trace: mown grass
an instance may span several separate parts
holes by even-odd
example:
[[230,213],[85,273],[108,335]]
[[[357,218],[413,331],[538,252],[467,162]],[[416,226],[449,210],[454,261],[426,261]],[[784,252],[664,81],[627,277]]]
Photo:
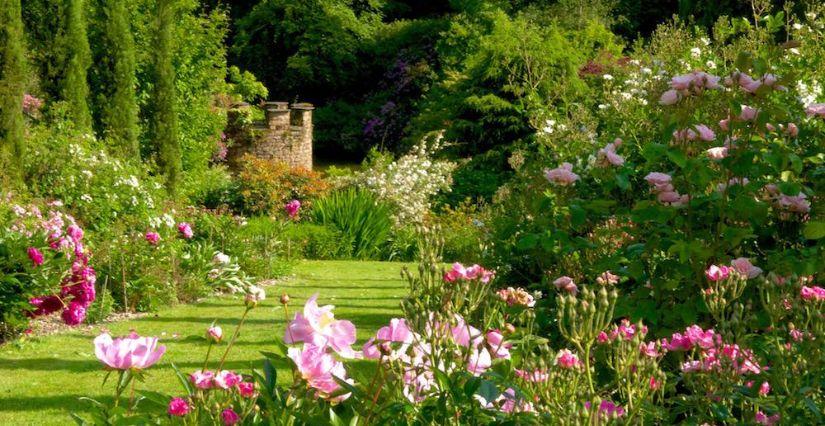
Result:
[[[105,374],[93,351],[92,340],[104,328],[114,335],[123,335],[133,330],[142,335],[159,336],[168,349],[160,363],[147,370],[147,383],[138,385],[171,394],[180,393],[180,386],[173,374],[171,362],[185,372],[201,369],[207,346],[203,333],[215,319],[228,337],[237,325],[244,310],[241,298],[228,296],[207,299],[197,304],[172,307],[140,319],[100,325],[92,328],[33,339],[22,344],[0,347],[0,425],[63,425],[72,423],[68,413],[85,411],[86,406],[77,399],[86,395],[101,400],[111,400],[113,381],[101,386]],[[385,262],[304,261],[295,266],[295,277],[283,283],[267,288],[267,299],[250,313],[225,368],[243,371],[261,367],[262,351],[272,350],[274,341],[282,339],[286,320],[278,298],[284,291],[290,295],[290,317],[314,293],[319,292],[319,304],[336,304],[335,317],[350,320],[357,326],[359,343],[363,342],[390,318],[399,313],[399,300],[405,293],[405,285],[398,274],[403,264]],[[224,352],[225,345],[213,348],[213,360]]]

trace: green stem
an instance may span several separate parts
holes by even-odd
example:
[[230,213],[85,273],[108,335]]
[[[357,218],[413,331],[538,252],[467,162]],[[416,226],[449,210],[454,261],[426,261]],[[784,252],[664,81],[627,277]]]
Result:
[[210,341],[209,345],[205,358],[204,365],[202,369],[203,372],[207,371],[208,362],[211,351],[213,344],[213,342],[211,338],[210,337]]
[[226,350],[223,355],[221,359],[218,367],[216,371],[221,371],[222,368],[226,359],[238,336],[241,328],[243,325],[248,314],[251,309],[250,307],[247,307],[238,325],[235,330]]

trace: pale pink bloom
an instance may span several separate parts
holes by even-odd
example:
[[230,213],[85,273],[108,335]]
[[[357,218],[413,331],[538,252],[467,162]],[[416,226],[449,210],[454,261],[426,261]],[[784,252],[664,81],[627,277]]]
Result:
[[766,123],[765,126],[767,131],[769,132],[773,132],[776,130],[775,126],[774,126],[770,123]]
[[730,119],[722,119],[724,120],[720,120],[719,123],[720,128],[724,131],[729,131],[729,127]]
[[695,126],[695,127],[698,132],[699,138],[704,141],[713,141],[716,137],[715,133],[707,126],[703,124],[700,124]]
[[794,123],[788,123],[786,132],[789,136],[794,137],[798,136],[799,130],[798,126]]
[[816,103],[807,106],[805,110],[806,114],[810,117],[814,117],[815,116],[821,118],[825,118],[825,103]]
[[201,389],[209,389],[213,387],[213,383],[215,376],[214,372],[208,371],[204,371],[198,370],[193,373],[189,376],[190,381],[194,384],[196,388]]
[[728,155],[728,148],[723,146],[721,147],[714,147],[706,150],[708,157],[715,160],[720,160],[726,158]]
[[[340,387],[335,378],[346,380],[346,372],[343,364],[322,348],[311,344],[304,344],[303,349],[294,348],[294,347],[289,348],[287,356],[295,363],[298,372],[308,385],[317,391],[317,395],[325,399],[330,399],[331,395],[337,391]],[[346,399],[351,395],[348,393],[331,399],[335,402],[339,402]]]
[[622,142],[618,137],[614,142],[608,144],[603,148],[598,151],[597,154],[599,164],[606,165],[608,164],[616,166],[622,166],[624,163],[624,158],[620,156],[616,153],[616,149],[620,146]]
[[516,391],[512,388],[508,388],[493,401],[488,401],[480,395],[476,394],[474,396],[479,402],[483,408],[490,410],[498,410],[505,413],[519,413],[517,412],[530,413],[535,412],[535,409],[532,403],[516,396]]
[[754,419],[757,424],[765,426],[771,426],[775,425],[779,422],[780,418],[780,414],[776,414],[768,416],[761,411],[758,411],[756,414]]
[[556,288],[561,291],[564,291],[574,296],[578,294],[578,290],[577,286],[571,278],[567,276],[562,276],[553,281],[553,283]]
[[682,372],[686,373],[699,372],[703,370],[703,365],[701,361],[695,360],[690,360],[692,361],[687,361],[682,364],[681,368]]
[[579,180],[579,176],[572,172],[572,164],[565,162],[562,165],[555,169],[545,169],[545,175],[548,181],[555,184],[563,186],[571,185]]
[[749,121],[755,119],[758,113],[758,110],[746,105],[742,105],[740,114],[739,119],[743,121]]
[[677,90],[672,89],[664,92],[661,96],[659,103],[662,105],[674,105],[680,100],[681,96]]
[[748,258],[741,257],[733,260],[731,264],[736,271],[750,279],[754,278],[758,276],[763,272],[762,269],[755,266],[750,262]]
[[457,325],[450,327],[450,332],[455,343],[461,346],[468,347],[477,347],[484,339],[482,332],[478,329],[468,324],[460,315],[456,314],[455,316]]
[[175,416],[182,417],[189,413],[191,409],[191,407],[187,400],[179,397],[175,397],[169,402],[167,412],[170,415]]
[[681,199],[681,195],[675,191],[665,191],[667,192],[662,192],[658,194],[657,198],[660,203],[667,204],[679,203]]
[[567,349],[561,349],[557,354],[554,361],[554,364],[562,368],[568,369],[577,368],[583,364],[576,355]]
[[392,318],[388,326],[381,327],[378,331],[376,335],[377,340],[393,342],[412,343],[413,339],[413,334],[408,327],[404,318]]
[[711,265],[705,272],[706,277],[713,282],[726,279],[729,275],[730,271],[730,268],[724,265],[720,266],[715,265]]
[[234,425],[240,422],[240,417],[235,411],[230,408],[227,408],[221,412],[221,418],[225,426],[229,426]]
[[445,273],[443,279],[447,282],[454,282],[459,279],[466,279],[467,272],[465,267],[460,263],[457,262],[453,264],[451,269]]
[[535,298],[525,290],[521,288],[508,287],[508,288],[499,290],[496,292],[497,296],[509,306],[535,307]]
[[688,327],[685,331],[685,337],[690,340],[691,345],[704,349],[710,349],[717,345],[719,338],[716,334],[713,329],[704,330],[695,324]]
[[297,313],[285,332],[284,341],[288,344],[303,342],[308,343],[320,348],[330,347],[344,357],[352,358],[356,355],[350,346],[356,341],[356,328],[350,321],[342,320],[336,320],[332,311],[335,307],[331,305],[319,307],[316,301],[319,294],[315,293],[306,303],[302,313]]
[[255,285],[252,285],[247,288],[244,298],[245,304],[249,307],[253,307],[257,305],[261,301],[265,300],[266,296],[265,290]]
[[417,403],[421,402],[426,399],[427,395],[432,389],[437,388],[434,375],[429,369],[419,373],[414,369],[409,369],[404,372],[403,379],[404,383],[403,392],[404,395],[410,402]]
[[597,283],[603,285],[614,285],[618,283],[620,278],[619,276],[614,274],[608,270],[599,275],[596,279]]
[[640,350],[641,354],[653,358],[657,357],[660,355],[657,347],[656,342],[652,341],[647,343],[640,343]]
[[215,342],[219,342],[222,338],[222,328],[219,326],[210,326],[207,330],[207,338],[212,341]]
[[766,381],[760,385],[760,387],[758,393],[761,396],[767,396],[769,393],[771,389],[770,384]]
[[466,267],[460,263],[457,262],[452,265],[452,269],[445,273],[443,279],[447,282],[454,282],[459,279],[464,280],[473,280],[477,279],[481,282],[487,284],[493,277],[495,272],[487,270],[476,264],[469,267]]
[[489,351],[485,348],[476,348],[470,353],[467,365],[467,370],[471,373],[477,376],[483,374],[492,364],[492,359]]
[[491,330],[486,333],[486,339],[487,345],[491,348],[493,357],[498,358],[509,359],[511,355],[510,351],[512,344],[504,341],[504,336],[497,330]]
[[675,90],[687,90],[694,81],[694,74],[686,74],[684,75],[680,75],[676,76],[671,79],[670,86]]
[[644,178],[649,184],[653,186],[655,191],[660,191],[662,190],[671,184],[672,178],[670,175],[664,173],[656,172],[651,172]]
[[783,194],[780,195],[777,200],[777,204],[784,209],[794,213],[806,213],[810,211],[810,203],[807,199],[807,197],[804,193],[800,193],[795,196],[791,196]]
[[242,377],[234,372],[226,370],[222,370],[215,375],[213,382],[216,387],[223,389],[229,389],[234,387],[242,382]]
[[802,286],[800,293],[802,299],[807,300],[821,301],[825,300],[825,288],[817,286],[810,287],[808,286]]
[[129,337],[119,338],[113,340],[109,334],[103,333],[94,339],[95,353],[96,357],[110,368],[119,370],[140,369],[145,369],[150,367],[156,363],[165,352],[166,347],[162,345],[158,346],[158,339],[154,337],[140,337],[136,333],[132,332]]
[[735,185],[746,186],[749,182],[749,178],[744,178],[734,177],[729,179],[727,183],[718,183],[716,189],[719,193],[724,191],[731,186]]

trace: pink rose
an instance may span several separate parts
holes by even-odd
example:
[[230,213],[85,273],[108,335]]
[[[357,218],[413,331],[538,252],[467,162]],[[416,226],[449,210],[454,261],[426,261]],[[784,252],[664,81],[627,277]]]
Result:
[[762,269],[755,266],[746,258],[740,257],[741,258],[734,259],[731,263],[731,265],[736,271],[750,279],[754,278],[758,276],[763,272]]
[[564,291],[574,296],[578,294],[578,290],[577,286],[571,278],[567,276],[562,276],[553,281],[553,283],[556,288],[562,291]]
[[661,96],[659,103],[662,105],[673,105],[677,103],[680,99],[680,95],[676,90],[672,89],[664,92]]
[[255,390],[255,382],[242,382],[237,385],[239,394],[244,398],[254,398],[257,394]]
[[295,219],[298,215],[301,208],[301,203],[298,199],[294,199],[285,204],[284,208],[287,214],[290,219]]
[[556,185],[565,186],[571,185],[580,179],[578,175],[572,172],[572,164],[565,162],[562,165],[555,169],[545,169],[545,176],[548,181]]
[[720,160],[726,158],[728,155],[728,148],[723,146],[721,147],[714,147],[707,150],[706,152],[709,158],[716,160]]
[[582,365],[582,364],[578,357],[568,349],[563,349],[558,352],[555,359],[554,364],[562,368],[569,369],[576,368]]
[[173,416],[183,417],[190,412],[191,408],[190,404],[184,399],[179,397],[174,397],[169,403],[167,413]]
[[34,247],[29,247],[27,250],[28,257],[32,262],[34,267],[41,266],[44,262],[44,257],[42,253],[38,249]]
[[240,422],[240,416],[234,411],[230,408],[226,408],[228,409],[223,410],[221,414],[221,419],[222,417],[223,424],[227,426],[234,425]]
[[715,282],[717,281],[726,279],[729,275],[730,271],[730,268],[724,265],[720,266],[715,265],[711,265],[705,272],[706,277],[711,281]]
[[234,372],[226,370],[222,370],[215,375],[213,381],[214,385],[219,388],[224,389],[229,389],[234,387],[238,384],[242,382],[242,377]]

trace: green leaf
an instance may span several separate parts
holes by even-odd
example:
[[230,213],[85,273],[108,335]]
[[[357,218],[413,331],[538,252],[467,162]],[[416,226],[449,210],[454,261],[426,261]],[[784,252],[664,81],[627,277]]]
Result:
[[534,234],[528,234],[520,239],[516,244],[516,248],[521,251],[526,251],[535,248],[538,243],[539,239],[538,235]]
[[331,407],[329,411],[330,424],[334,426],[344,426],[344,423],[340,418],[334,411]]
[[667,157],[676,165],[680,168],[684,168],[687,163],[687,158],[685,154],[681,150],[675,149],[671,149],[667,151]]
[[191,384],[187,377],[178,369],[174,363],[170,363],[179,381],[187,392],[190,395],[194,393],[194,389],[193,389]]
[[825,237],[825,221],[811,221],[806,224],[802,231],[803,235],[806,239],[815,240]]

